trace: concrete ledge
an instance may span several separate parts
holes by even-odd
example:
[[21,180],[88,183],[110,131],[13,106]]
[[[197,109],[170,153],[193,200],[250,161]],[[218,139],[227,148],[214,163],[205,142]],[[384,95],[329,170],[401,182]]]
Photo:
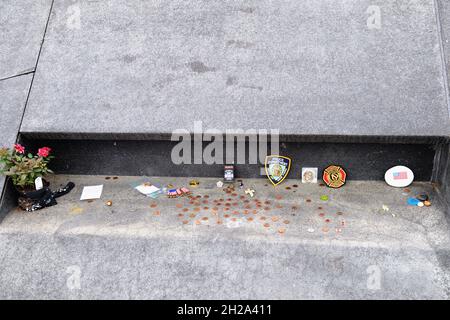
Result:
[[[29,103],[21,129],[23,133],[75,134],[127,134],[136,137],[135,133],[169,135],[174,129],[191,128],[196,120],[202,120],[205,128],[224,129],[280,129],[281,134],[315,136],[380,136],[448,136],[450,132],[449,117],[441,49],[434,0],[427,0],[411,2],[407,0],[389,1],[356,0],[338,4],[334,0],[284,1],[275,5],[272,1],[207,1],[189,2],[177,0],[150,2],[118,0],[104,1],[78,1],[62,0],[55,3]],[[378,6],[382,18],[380,28],[370,24],[374,4]]]

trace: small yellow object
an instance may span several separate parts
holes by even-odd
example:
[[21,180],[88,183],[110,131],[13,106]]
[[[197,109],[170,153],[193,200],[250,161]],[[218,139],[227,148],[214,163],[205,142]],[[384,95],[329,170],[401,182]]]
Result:
[[424,201],[424,203],[423,201],[424,205],[428,207],[431,206],[431,202],[429,201]]
[[111,202],[110,200],[106,202],[107,207],[108,206],[112,206],[112,200]]
[[195,180],[191,180],[189,184],[191,185],[189,186],[198,186],[199,185],[199,181]]

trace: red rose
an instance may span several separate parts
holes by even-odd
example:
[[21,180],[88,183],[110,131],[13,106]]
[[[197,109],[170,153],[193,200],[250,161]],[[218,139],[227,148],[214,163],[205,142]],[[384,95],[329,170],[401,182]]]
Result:
[[47,147],[43,147],[38,150],[38,156],[43,157],[48,157],[51,151],[51,148]]
[[23,146],[19,144],[15,144],[14,147],[16,152],[22,154],[25,152],[25,147],[23,147]]

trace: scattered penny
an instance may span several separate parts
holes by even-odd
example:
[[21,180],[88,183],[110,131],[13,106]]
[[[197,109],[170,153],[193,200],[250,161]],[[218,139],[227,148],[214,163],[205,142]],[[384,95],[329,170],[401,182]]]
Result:
[[218,219],[216,223],[219,225],[223,223],[222,220],[219,219],[219,221]]
[[265,216],[261,216],[260,219],[261,220],[263,221],[267,219],[266,218]]
[[120,178],[116,176],[112,178],[114,179],[112,180],[116,180]]
[[283,222],[284,224],[288,224],[291,222],[288,220],[284,220]]
[[189,216],[190,218],[194,218],[196,215],[197,214],[191,213]]
[[310,203],[311,201],[311,199],[306,199],[306,202]]
[[183,212],[186,212],[190,210],[187,208],[183,208]]
[[424,201],[424,203],[423,201],[424,205],[428,207],[431,206],[431,202],[429,201]]
[[251,221],[250,222],[254,220],[252,217],[248,217],[247,220],[247,221]]
[[202,220],[207,221],[208,219],[208,217],[203,217]]
[[199,212],[200,210],[200,208],[199,207],[195,207],[194,210],[194,211]]
[[154,212],[155,217],[156,216],[160,216],[160,211],[158,210]]
[[231,216],[227,214],[224,215],[225,218],[229,218]]
[[112,206],[112,200],[111,202],[110,200],[106,202],[107,207],[108,206]]
[[270,224],[269,223],[265,223],[264,226],[265,228],[269,228],[270,226]]
[[279,228],[278,231],[278,233],[283,234],[285,233],[286,229],[284,228]]
[[177,208],[182,208],[183,206],[183,205],[179,203],[177,204],[176,205]]
[[189,221],[185,220],[181,223],[186,224],[188,224]]
[[322,231],[325,233],[329,232],[329,228],[328,227],[324,227],[323,226]]
[[110,177],[105,177],[106,180],[110,180],[112,178]]
[[277,195],[274,197],[278,200],[281,200],[283,197],[281,195]]
[[316,209],[321,210],[324,208],[320,206]]
[[178,217],[180,217],[180,218],[184,216],[181,212],[179,215],[178,213]]
[[195,223],[196,225],[200,225],[201,223],[201,221],[200,220],[196,220]]
[[274,222],[277,222],[279,219],[279,217],[275,216],[274,216],[270,219]]
[[155,203],[153,203],[149,206],[152,208],[158,207],[157,206],[157,204]]
[[324,217],[326,215],[323,213],[319,213],[320,218],[321,217]]
[[342,216],[343,214],[343,212],[337,212],[337,215]]
[[276,208],[280,209],[284,207],[280,204],[278,204],[277,203]]
[[330,219],[325,219],[325,221],[326,223],[330,223]]

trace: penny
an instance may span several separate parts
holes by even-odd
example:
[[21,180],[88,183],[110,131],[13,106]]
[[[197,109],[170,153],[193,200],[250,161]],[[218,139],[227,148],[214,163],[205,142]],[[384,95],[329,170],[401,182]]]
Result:
[[183,208],[183,212],[186,212],[190,210],[187,208]]
[[279,228],[278,231],[278,233],[283,234],[285,233],[286,229],[284,228]]
[[325,219],[325,222],[328,223],[332,220],[329,219]]
[[306,202],[310,203],[311,201],[311,199],[306,199]]
[[230,215],[226,214],[223,216],[226,218],[230,217]]
[[337,215],[341,216],[342,214],[343,216],[343,212],[337,212]]
[[276,195],[276,197],[274,197],[278,200],[281,200],[283,197],[280,195]]
[[320,206],[316,209],[320,210],[324,209]]
[[112,206],[112,201],[107,201],[106,204],[108,206]]
[[116,180],[120,178],[116,176],[112,178],[114,179],[112,180]]
[[329,231],[329,228],[327,227],[323,227],[322,230],[325,234],[326,233]]
[[194,211],[198,212],[201,210],[199,209],[201,208],[197,207],[193,209],[195,210]]
[[320,218],[321,217],[324,217],[326,215],[323,213],[319,213]]
[[214,211],[218,211],[218,208],[217,207],[213,207],[212,210]]
[[424,203],[423,201],[424,205],[428,207],[431,206],[431,202],[429,201],[424,201]]
[[185,220],[184,219],[183,224],[188,224],[189,221]]
[[283,222],[284,224],[288,224],[291,222],[288,220],[284,220]]
[[110,177],[105,177],[106,180],[110,180],[112,178]]
[[234,222],[238,221],[237,220],[237,218],[232,218],[231,220]]
[[209,210],[209,207],[206,206],[202,208],[205,210]]
[[203,217],[202,220],[207,221],[208,219],[208,217]]
[[278,204],[277,203],[276,208],[280,209],[284,207],[280,204]]
[[247,220],[248,221],[253,221],[253,218],[252,217],[248,217]]
[[176,205],[177,208],[182,208],[183,206],[183,205],[179,203],[177,204]]
[[189,216],[190,218],[194,218],[196,215],[197,214],[191,213]]
[[271,202],[267,200],[268,201],[263,202],[268,205],[271,203]]
[[264,207],[265,212],[266,211],[270,211],[272,209],[269,207]]
[[264,226],[266,228],[270,227],[270,224],[269,223],[265,223]]
[[157,206],[157,204],[155,203],[153,203],[149,206],[152,208],[158,207]]
[[159,216],[160,214],[160,210],[159,212],[158,210],[154,212],[155,217],[156,216]]
[[196,225],[200,225],[201,223],[201,221],[197,220],[195,222]]
[[261,220],[263,221],[267,219],[266,218],[265,216],[261,216],[260,219]]
[[270,219],[274,222],[277,222],[279,219],[279,217],[275,216],[274,216]]
[[178,217],[180,217],[180,218],[184,216],[181,212],[179,215],[178,213]]
[[217,222],[216,223],[220,225],[221,224],[223,223],[222,220],[217,220]]

